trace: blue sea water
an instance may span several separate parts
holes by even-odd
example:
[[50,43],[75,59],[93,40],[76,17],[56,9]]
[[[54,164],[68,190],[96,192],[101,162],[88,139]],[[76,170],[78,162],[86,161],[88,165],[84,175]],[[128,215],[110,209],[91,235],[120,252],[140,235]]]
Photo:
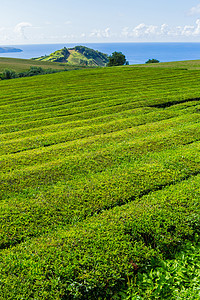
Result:
[[[200,43],[85,43],[81,43],[81,44],[93,49],[98,50],[109,55],[115,51],[119,51],[125,54],[126,58],[130,64],[139,64],[144,63],[149,59],[155,58],[162,62],[176,61],[189,60],[193,60],[200,59]],[[0,54],[1,57],[8,57],[29,59],[35,57],[39,57],[43,55],[47,55],[55,51],[64,47],[73,47],[80,44],[79,43],[73,44],[65,43],[67,44],[51,44],[15,45],[11,45],[14,47],[19,48],[23,50],[23,52],[15,53],[10,53]]]

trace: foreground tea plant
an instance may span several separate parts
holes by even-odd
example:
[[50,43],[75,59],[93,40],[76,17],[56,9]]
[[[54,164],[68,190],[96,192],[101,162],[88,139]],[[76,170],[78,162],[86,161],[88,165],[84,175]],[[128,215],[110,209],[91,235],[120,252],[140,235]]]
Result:
[[193,243],[189,242],[178,252],[176,252],[173,258],[165,260],[153,259],[147,264],[140,269],[135,277],[130,280],[128,277],[128,289],[119,293],[112,298],[117,299],[177,299],[181,300],[188,299],[199,299],[200,297],[200,245],[195,242]]
[[[152,68],[134,68],[128,67],[98,69],[67,72],[0,82],[0,255],[0,296],[5,299],[121,299],[118,297],[157,299],[167,297],[183,297],[196,292],[196,272],[191,278],[178,261],[182,247],[196,241],[194,253],[196,258],[199,232],[200,166],[200,108],[199,71]],[[180,278],[186,283],[179,286]]]

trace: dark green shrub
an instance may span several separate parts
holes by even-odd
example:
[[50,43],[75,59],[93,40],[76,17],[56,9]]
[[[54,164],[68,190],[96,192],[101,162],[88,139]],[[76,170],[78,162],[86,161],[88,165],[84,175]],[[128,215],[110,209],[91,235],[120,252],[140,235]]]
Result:
[[58,72],[58,71],[51,69],[44,69],[40,67],[38,67],[32,66],[28,71],[19,73],[18,76],[19,77],[29,77],[39,75],[49,74],[53,73]]
[[145,64],[150,63],[159,63],[160,61],[156,59],[150,59],[144,63],[147,63]]
[[4,79],[11,79],[19,77],[18,76],[18,74],[13,70],[6,69],[3,73],[1,78]]

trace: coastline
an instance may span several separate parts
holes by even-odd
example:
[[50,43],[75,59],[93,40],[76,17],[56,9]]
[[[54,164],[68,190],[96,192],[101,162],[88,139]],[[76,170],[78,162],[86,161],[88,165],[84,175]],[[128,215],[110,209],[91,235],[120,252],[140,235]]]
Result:
[[[196,60],[200,59],[200,43],[129,43],[131,42],[123,43],[66,43],[68,42],[60,44],[43,44],[21,45],[14,45],[9,47],[19,48],[23,51],[21,52],[0,53],[0,57],[6,57],[26,59],[47,55],[65,47],[69,48],[78,45],[82,45],[107,54],[110,55],[115,51],[122,52],[126,57],[130,64],[141,64],[148,60],[153,58],[157,59],[161,62],[181,61],[186,60]],[[1,47],[7,47],[6,45]]]

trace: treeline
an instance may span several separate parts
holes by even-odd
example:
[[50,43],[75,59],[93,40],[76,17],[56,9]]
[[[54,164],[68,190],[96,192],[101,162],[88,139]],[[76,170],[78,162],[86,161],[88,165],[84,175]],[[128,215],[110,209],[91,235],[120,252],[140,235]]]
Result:
[[[29,70],[28,71],[20,72],[18,73],[13,70],[9,69],[4,70],[4,72],[0,74],[0,78],[1,80],[10,79],[25,77],[29,77],[39,75],[51,74],[52,73],[60,72],[60,70],[55,70],[50,68],[48,69],[44,69],[40,67],[31,66]],[[66,71],[68,70],[63,70]]]

